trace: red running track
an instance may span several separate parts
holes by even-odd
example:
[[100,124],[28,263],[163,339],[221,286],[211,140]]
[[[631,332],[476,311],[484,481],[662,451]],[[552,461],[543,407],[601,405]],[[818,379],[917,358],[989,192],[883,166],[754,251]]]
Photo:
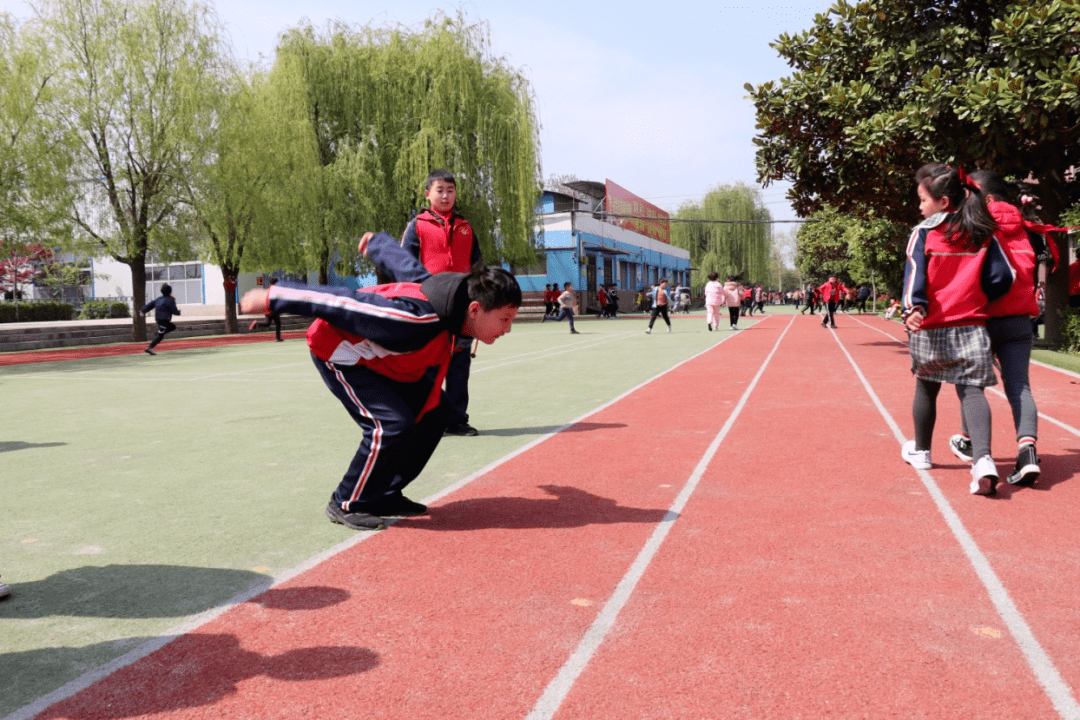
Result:
[[[876,319],[840,318],[840,331],[823,331],[813,319],[773,315],[559,433],[511,458],[434,504],[431,517],[406,521],[364,540],[41,713],[42,718],[206,717],[585,718],[815,718],[820,717],[1035,718],[1074,717],[1080,673],[1077,553],[1064,529],[1078,526],[1076,436],[1045,422],[1040,443],[1045,479],[1037,489],[1004,489],[997,500],[969,496],[966,469],[943,451],[957,403],[942,392],[934,469],[922,475],[901,462],[891,419],[910,437],[911,382],[905,348],[884,335],[898,327]],[[994,454],[1011,466],[1007,405],[991,395],[998,431]],[[1036,373],[1036,398],[1074,390],[1067,375]],[[1080,412],[1063,404],[1075,428]],[[675,407],[683,424],[668,422]]]

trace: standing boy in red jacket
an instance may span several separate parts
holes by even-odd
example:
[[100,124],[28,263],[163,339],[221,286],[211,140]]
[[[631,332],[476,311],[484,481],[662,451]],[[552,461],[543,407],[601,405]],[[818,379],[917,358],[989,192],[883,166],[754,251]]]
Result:
[[[466,273],[483,267],[483,260],[478,242],[468,221],[456,211],[456,180],[450,172],[440,169],[431,172],[426,180],[425,195],[430,207],[420,212],[407,226],[401,246],[420,262],[432,274],[448,271]],[[479,432],[469,424],[468,406],[469,400],[468,384],[471,367],[471,352],[472,338],[459,336],[446,378],[446,393],[451,408],[446,433],[451,435],[474,436]]]

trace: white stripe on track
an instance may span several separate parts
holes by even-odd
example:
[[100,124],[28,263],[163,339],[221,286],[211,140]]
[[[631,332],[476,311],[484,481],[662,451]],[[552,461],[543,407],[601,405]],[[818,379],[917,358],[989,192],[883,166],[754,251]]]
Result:
[[794,321],[793,317],[781,334],[725,423],[704,454],[666,514],[654,531],[575,650],[545,690],[528,716],[526,720],[539,720],[553,717],[606,636],[614,626],[617,617],[632,595],[635,588],[672,528],[674,522],[696,488],[723,441],[730,430]]
[[[926,470],[916,470],[919,477],[988,593],[995,608],[1020,648],[1025,659],[1060,716],[1068,720],[1080,720],[1080,706],[1048,655],[1038,642],[1026,621],[976,542],[964,526],[959,516],[947,500],[934,479]],[[900,446],[906,441],[900,428],[880,400],[835,331],[833,336]]]
[[[258,583],[252,587],[233,596],[218,606],[197,615],[105,664],[90,671],[8,715],[0,720],[30,720],[51,706],[68,698],[160,649],[181,636],[194,631],[218,618],[234,606],[248,602],[259,595],[292,579],[364,541],[378,536],[381,532],[366,532],[360,531],[348,539],[308,559],[292,568]],[[432,504],[524,453],[557,434],[598,413],[667,374],[707,353],[736,335],[730,334],[713,345],[657,374],[606,403],[595,408],[489,464],[445,489],[423,499],[423,503]],[[397,523],[394,519],[386,521],[388,526]]]

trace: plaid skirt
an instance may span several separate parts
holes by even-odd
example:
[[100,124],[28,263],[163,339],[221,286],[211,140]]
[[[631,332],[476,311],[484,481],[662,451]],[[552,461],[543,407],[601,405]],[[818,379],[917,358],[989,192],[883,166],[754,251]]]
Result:
[[918,378],[934,382],[985,387],[996,385],[997,381],[995,374],[989,336],[983,325],[967,325],[955,327],[935,328],[910,334],[909,347],[912,363],[912,371]]

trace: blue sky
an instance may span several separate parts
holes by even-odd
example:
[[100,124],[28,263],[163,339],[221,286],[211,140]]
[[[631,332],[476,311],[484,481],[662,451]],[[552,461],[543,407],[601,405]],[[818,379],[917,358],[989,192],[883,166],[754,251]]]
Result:
[[[272,57],[277,33],[306,19],[318,27],[335,18],[351,24],[400,24],[414,27],[440,9],[452,14],[460,7],[470,19],[487,21],[494,52],[525,73],[534,88],[541,129],[543,175],[573,174],[582,179],[602,181],[606,178],[672,212],[683,202],[699,200],[712,186],[741,182],[757,187],[754,160],[754,110],[742,85],[784,77],[790,71],[769,46],[781,33],[809,29],[815,14],[827,11],[832,0],[731,5],[696,2],[564,2],[523,3],[504,0],[475,0],[458,5],[412,1],[310,0],[301,3],[272,0],[217,0],[213,3],[231,37],[236,56],[253,60]],[[774,184],[760,191],[775,220],[796,218],[784,197],[785,185]],[[24,18],[31,14],[24,0],[0,0],[0,9]],[[780,232],[796,226],[776,226]]]

